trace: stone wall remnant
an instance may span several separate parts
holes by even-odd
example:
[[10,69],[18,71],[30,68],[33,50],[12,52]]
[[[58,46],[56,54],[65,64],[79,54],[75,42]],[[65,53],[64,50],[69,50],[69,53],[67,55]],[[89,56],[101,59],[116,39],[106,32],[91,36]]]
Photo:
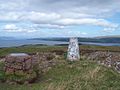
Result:
[[98,63],[103,65],[114,69],[117,70],[118,73],[120,73],[120,52],[116,52],[104,51],[96,51],[94,52],[90,52],[92,53],[87,52],[82,55],[87,58],[84,59],[90,60],[94,60],[98,62]]
[[37,74],[36,71],[37,73],[37,68],[35,68],[33,67],[37,65],[35,58],[36,60],[37,58],[31,56],[25,53],[12,53],[8,55],[7,55],[5,59],[5,74],[7,78],[7,81],[11,82],[22,83],[27,82],[25,81],[30,82],[31,82],[37,78]]

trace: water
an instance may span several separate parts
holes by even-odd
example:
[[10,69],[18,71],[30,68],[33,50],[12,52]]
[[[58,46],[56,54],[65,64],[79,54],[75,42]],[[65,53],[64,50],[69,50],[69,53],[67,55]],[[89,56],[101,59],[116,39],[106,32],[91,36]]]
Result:
[[81,42],[79,43],[89,45],[93,45],[106,46],[120,46],[120,43],[98,43],[86,42]]
[[[31,45],[41,44],[50,45],[63,44],[68,44],[68,42],[58,41],[52,41],[38,40],[0,40],[0,47],[12,47],[17,46],[28,45],[33,44]],[[120,46],[120,43],[98,43],[84,42],[80,42],[81,44],[94,45],[107,46]]]
[[28,45],[33,44],[31,45],[42,44],[49,45],[62,44],[69,44],[67,42],[53,41],[37,40],[0,40],[0,47],[12,47],[17,46]]

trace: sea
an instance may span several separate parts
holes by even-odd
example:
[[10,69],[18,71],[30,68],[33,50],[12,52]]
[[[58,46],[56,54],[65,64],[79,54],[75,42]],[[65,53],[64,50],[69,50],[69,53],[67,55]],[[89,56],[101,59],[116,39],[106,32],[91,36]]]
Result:
[[[0,40],[0,48],[5,47],[14,47],[26,45],[34,45],[38,44],[45,45],[52,45],[50,46],[56,45],[60,45],[64,44],[62,45],[67,44],[70,42],[59,41],[55,41],[41,40]],[[120,46],[120,43],[99,43],[85,42],[78,42],[81,44],[89,45],[93,45],[106,46]]]

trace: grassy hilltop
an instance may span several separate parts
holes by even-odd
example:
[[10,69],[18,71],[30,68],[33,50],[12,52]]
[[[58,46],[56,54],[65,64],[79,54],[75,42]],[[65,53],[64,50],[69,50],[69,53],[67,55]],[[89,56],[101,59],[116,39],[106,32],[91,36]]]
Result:
[[[80,61],[71,63],[63,59],[61,59],[56,61],[59,61],[59,64],[53,67],[47,72],[42,74],[37,82],[33,84],[23,85],[9,85],[5,83],[0,83],[0,90],[119,90],[120,88],[120,74],[113,70],[97,64],[93,61],[85,60],[81,59]],[[25,47],[7,48],[1,48],[0,51],[0,55],[1,57],[7,55],[8,53],[15,52],[27,52],[31,53],[40,52],[44,52],[61,51],[59,50],[66,52],[67,48],[68,47],[62,46],[25,46]],[[110,47],[92,46],[80,46],[81,49],[85,49],[100,50],[106,50],[119,51],[119,49],[120,47]]]
[[[67,46],[45,46],[33,45],[29,45],[27,46],[16,47],[4,48],[0,48],[0,57],[4,56],[10,53],[13,53],[18,52],[16,53],[21,52],[29,53],[44,52],[52,52],[56,51],[67,52]],[[101,50],[116,51],[120,51],[120,47],[118,46],[119,47],[115,46],[108,46],[110,47],[106,46],[101,46],[87,45],[80,45],[80,49],[83,50]]]

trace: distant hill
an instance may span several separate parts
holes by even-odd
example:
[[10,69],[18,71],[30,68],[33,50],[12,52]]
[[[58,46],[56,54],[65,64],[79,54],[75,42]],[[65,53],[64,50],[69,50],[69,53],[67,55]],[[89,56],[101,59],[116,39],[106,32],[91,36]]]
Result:
[[[120,43],[120,37],[108,37],[102,36],[104,37],[100,37],[88,38],[84,38],[78,37],[78,41],[81,42],[89,42],[102,43]],[[56,41],[67,41],[68,43],[69,39],[70,38],[63,38],[59,37],[61,38],[58,37],[56,38],[34,38],[31,40],[43,40]]]
[[120,35],[113,35],[109,36],[100,36],[94,38],[120,38]]

